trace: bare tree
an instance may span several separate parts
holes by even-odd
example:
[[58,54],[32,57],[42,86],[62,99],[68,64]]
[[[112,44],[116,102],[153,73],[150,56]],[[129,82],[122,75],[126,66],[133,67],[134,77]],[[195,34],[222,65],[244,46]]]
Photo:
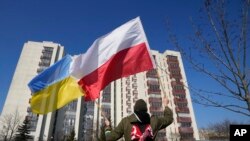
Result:
[[241,123],[233,121],[226,119],[222,120],[224,121],[215,122],[217,123],[212,123],[205,128],[200,130],[203,131],[203,135],[206,139],[213,140],[229,140],[230,134],[230,125],[233,124],[241,124]]
[[[236,1],[239,2],[230,9],[229,8],[230,2],[226,0],[204,0],[204,8],[201,9],[202,16],[195,22],[191,17],[192,28],[193,26],[194,35],[188,38],[191,43],[191,46],[184,45],[178,40],[176,35],[172,32],[168,25],[169,36],[170,42],[180,51],[182,55],[191,65],[195,70],[204,74],[218,83],[222,87],[226,90],[222,90],[224,91],[198,89],[191,86],[188,88],[194,93],[193,101],[199,104],[227,109],[227,110],[247,116],[250,116],[250,92],[249,88],[250,82],[250,58],[246,56],[250,54],[248,41],[249,39],[249,18],[250,0]],[[235,16],[237,12],[239,16]],[[224,100],[229,99],[231,100]]]
[[0,137],[1,135],[0,139],[1,139],[5,141],[11,141],[13,139],[14,135],[16,132],[20,123],[21,123],[21,116],[20,116],[18,111],[16,109],[16,112],[12,114],[3,115],[0,120],[0,122],[2,129],[0,129]]

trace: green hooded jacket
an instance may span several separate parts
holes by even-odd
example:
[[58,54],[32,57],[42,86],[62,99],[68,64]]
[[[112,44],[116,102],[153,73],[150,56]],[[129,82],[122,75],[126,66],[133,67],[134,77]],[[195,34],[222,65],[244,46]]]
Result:
[[[112,130],[109,128],[105,129],[106,133],[102,133],[102,141],[115,141],[119,139],[124,136],[125,140],[126,141],[131,141],[131,136],[132,124],[130,123],[139,122],[135,114],[131,114],[131,115],[124,118],[123,117],[122,121],[118,124],[119,125]],[[151,116],[150,120],[150,124],[152,128],[154,136],[159,130],[160,130],[165,128],[173,122],[173,114],[171,110],[167,107],[165,107],[164,114],[164,116],[162,117],[155,116]],[[102,132],[104,132],[103,129]]]

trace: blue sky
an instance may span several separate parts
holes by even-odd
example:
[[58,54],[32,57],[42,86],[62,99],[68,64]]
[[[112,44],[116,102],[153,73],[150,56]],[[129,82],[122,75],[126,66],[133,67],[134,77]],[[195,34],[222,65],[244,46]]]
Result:
[[[109,32],[118,26],[126,22],[135,17],[140,16],[151,48],[162,52],[167,49],[174,49],[172,45],[167,41],[168,36],[165,24],[166,19],[170,20],[173,30],[182,37],[186,37],[192,32],[189,17],[198,17],[199,10],[202,6],[202,0],[167,0],[159,0],[155,1],[151,0],[125,0],[121,1],[115,0],[84,0],[76,0],[72,1],[68,0],[10,0],[0,0],[0,46],[1,50],[0,55],[0,87],[0,110],[1,112],[9,88],[12,77],[24,43],[28,41],[52,41],[60,44],[64,46],[67,53],[72,54],[77,54],[85,52],[95,39]],[[246,121],[250,119],[237,114],[215,108],[204,107],[200,105],[194,104],[194,108],[198,127],[203,127],[214,122],[220,121],[226,118],[233,120]],[[204,78],[199,74],[196,73],[184,62],[187,78],[190,85],[201,87],[209,89],[218,88],[216,85],[206,85],[211,84],[209,79]]]

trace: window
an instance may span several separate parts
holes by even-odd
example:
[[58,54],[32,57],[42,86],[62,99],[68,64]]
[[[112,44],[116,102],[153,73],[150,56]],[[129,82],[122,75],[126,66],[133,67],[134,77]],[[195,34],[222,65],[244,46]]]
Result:
[[187,107],[187,103],[178,103],[177,106],[181,108]]
[[170,59],[177,60],[177,56],[169,55],[167,55],[167,58]]
[[55,48],[51,47],[44,47],[43,52],[53,52],[53,49]]
[[162,105],[162,103],[160,102],[153,102],[149,104],[153,107],[161,107]]
[[186,99],[185,94],[175,94],[175,97],[181,99],[185,99],[185,97]]
[[181,85],[177,85],[173,87],[175,88],[173,89],[178,90],[184,90],[184,87]]
[[160,90],[160,86],[158,85],[149,85],[149,89],[152,91],[159,91]]
[[191,122],[182,122],[181,125],[181,127],[191,127]]

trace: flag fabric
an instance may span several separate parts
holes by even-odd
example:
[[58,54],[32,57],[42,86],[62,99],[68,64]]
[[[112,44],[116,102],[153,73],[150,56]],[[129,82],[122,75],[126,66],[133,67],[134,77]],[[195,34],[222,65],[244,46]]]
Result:
[[117,79],[154,68],[155,67],[146,38],[141,22],[139,17],[134,19],[117,28],[108,34],[97,39],[87,51],[85,54],[80,55],[75,58],[72,64],[70,69],[70,73],[79,80],[78,83],[82,88],[85,92],[85,101],[94,100],[99,97],[99,92],[103,89],[111,82]]
[[69,69],[72,62],[72,59],[70,55],[66,55],[66,56],[56,63],[38,75],[30,81],[28,85],[32,93],[32,97],[30,100],[31,109],[33,113],[42,114],[46,114],[62,107],[68,103],[79,97],[83,95],[83,93],[77,82],[77,80],[71,76],[70,77]]

